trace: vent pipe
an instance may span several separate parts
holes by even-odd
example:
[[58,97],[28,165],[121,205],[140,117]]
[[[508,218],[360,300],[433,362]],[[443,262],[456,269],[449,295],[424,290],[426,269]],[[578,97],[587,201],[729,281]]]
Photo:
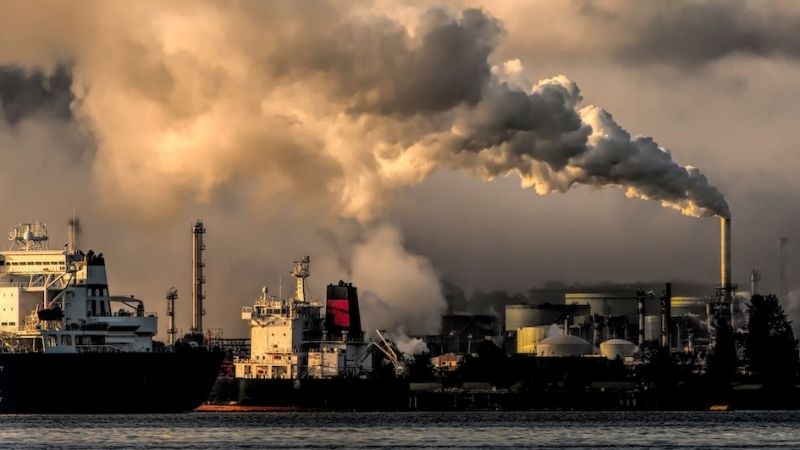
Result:
[[205,265],[203,257],[203,252],[205,249],[203,238],[206,230],[201,220],[197,220],[192,227],[192,237],[193,241],[192,254],[193,271],[192,304],[192,320],[191,333],[203,335],[203,330],[202,319],[205,313],[203,303],[205,296],[203,292],[203,285],[205,284],[204,269]]

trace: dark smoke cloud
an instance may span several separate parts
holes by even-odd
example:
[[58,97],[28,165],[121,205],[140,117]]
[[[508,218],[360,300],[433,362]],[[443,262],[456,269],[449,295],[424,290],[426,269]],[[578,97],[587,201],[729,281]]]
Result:
[[46,74],[40,71],[29,71],[13,66],[0,66],[0,109],[6,122],[13,125],[26,117],[37,114],[43,114],[49,117],[66,121],[71,119],[70,104],[74,98],[71,90],[72,80],[71,74],[66,67],[60,66],[50,74]]
[[411,37],[399,24],[384,20],[373,23],[346,24],[334,33],[339,37],[338,46],[324,50],[332,53],[331,58],[344,67],[323,67],[339,84],[340,94],[353,99],[351,111],[406,115],[444,111],[463,103],[474,105],[480,101],[483,88],[489,80],[491,68],[488,59],[501,32],[501,26],[495,19],[476,9],[467,9],[458,17],[452,17],[441,10],[433,9],[424,14],[415,36]]
[[581,11],[594,19],[605,21],[625,29],[629,37],[623,45],[615,49],[616,55],[624,61],[635,62],[673,64],[680,66],[699,66],[731,55],[744,54],[764,57],[781,56],[792,58],[800,58],[800,19],[796,1],[754,2],[719,0],[705,1],[653,2],[625,1],[599,5],[595,2],[584,2]]

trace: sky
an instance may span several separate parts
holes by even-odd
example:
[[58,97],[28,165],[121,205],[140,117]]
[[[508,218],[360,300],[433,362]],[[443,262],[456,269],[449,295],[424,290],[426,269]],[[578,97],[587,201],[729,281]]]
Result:
[[0,223],[10,229],[20,222],[47,221],[55,248],[66,236],[66,223],[74,209],[82,220],[81,246],[106,254],[112,293],[134,293],[163,316],[166,290],[178,287],[178,325],[188,329],[191,285],[190,224],[201,217],[207,226],[207,327],[220,327],[229,338],[247,334],[238,310],[252,302],[265,284],[272,291],[291,288],[291,261],[311,254],[310,294],[322,298],[325,285],[343,278],[359,286],[365,325],[414,333],[435,332],[445,305],[440,282],[446,279],[466,289],[522,291],[550,280],[573,282],[660,280],[718,281],[719,227],[715,214],[733,217],[733,281],[746,288],[753,266],[761,270],[764,290],[776,290],[776,238],[789,237],[792,287],[800,287],[800,155],[800,9],[794,1],[619,1],[395,2],[377,1],[348,4],[324,1],[276,2],[84,2],[80,8],[65,2],[0,2],[0,137],[4,168],[0,181]]

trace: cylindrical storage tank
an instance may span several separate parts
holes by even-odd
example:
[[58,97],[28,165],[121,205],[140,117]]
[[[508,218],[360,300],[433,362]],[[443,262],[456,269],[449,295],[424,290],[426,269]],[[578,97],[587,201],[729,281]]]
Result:
[[661,319],[660,315],[647,315],[645,318],[645,341],[657,341],[660,339],[661,327]]
[[561,310],[555,307],[558,305],[537,305],[518,304],[514,305],[505,305],[505,329],[508,330],[546,325],[559,322],[561,315]]
[[516,349],[516,353],[528,354],[532,354],[536,352],[536,345],[547,337],[547,335],[551,327],[549,326],[540,326],[538,327],[526,327],[517,329],[516,336],[517,342]]
[[636,353],[637,349],[636,345],[629,341],[621,339],[611,339],[600,344],[600,351],[601,355],[611,360],[618,358],[623,358],[634,355]]
[[537,305],[521,304],[505,305],[505,331],[515,330],[520,328],[541,326],[555,324],[561,324],[565,318],[569,317],[571,323],[575,323],[574,318],[582,316],[590,316],[590,310],[588,306],[584,305],[544,304]]
[[578,356],[590,354],[592,350],[591,344],[587,341],[579,337],[570,335],[561,334],[549,337],[541,341],[536,347],[536,352],[539,356],[552,357],[559,357]]
[[638,317],[638,301],[635,290],[625,290],[621,291],[595,292],[570,292],[565,294],[565,303],[568,305],[589,305],[590,309],[590,314],[594,315],[613,316],[624,316],[628,319],[629,323],[637,323]]

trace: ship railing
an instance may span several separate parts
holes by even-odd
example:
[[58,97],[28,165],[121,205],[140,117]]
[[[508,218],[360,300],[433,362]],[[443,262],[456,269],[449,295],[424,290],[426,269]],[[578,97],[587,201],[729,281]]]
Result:
[[2,281],[4,282],[0,282],[0,287],[24,287],[28,285],[28,283],[14,282]]
[[110,345],[104,345],[76,345],[76,349],[78,353],[123,353],[124,351],[117,347]]

